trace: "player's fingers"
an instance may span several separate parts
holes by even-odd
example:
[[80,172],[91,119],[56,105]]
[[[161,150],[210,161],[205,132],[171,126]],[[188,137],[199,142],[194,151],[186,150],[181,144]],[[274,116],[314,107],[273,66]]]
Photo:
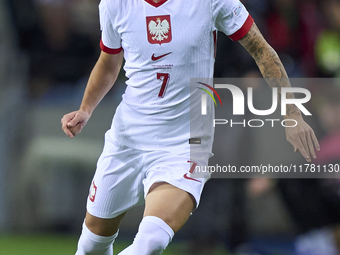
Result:
[[316,137],[316,136],[313,130],[311,130],[311,137],[313,141],[315,147],[318,152],[320,150],[320,146],[317,138]]
[[69,127],[69,128],[74,136],[78,135],[80,132],[81,134],[81,132],[83,128],[86,124],[86,121],[82,120],[82,121],[77,123],[76,126],[72,127]]
[[61,122],[66,122],[64,121],[68,122],[74,118],[77,112],[76,111],[72,111],[74,112],[71,112],[67,114],[66,114],[62,117]]
[[312,159],[311,158],[308,144],[306,131],[304,131],[300,133],[299,136],[305,151],[307,154],[307,158],[305,157],[307,160],[307,161]]
[[301,139],[296,139],[296,146],[297,148],[305,159],[309,162],[311,161],[309,154],[306,150],[304,144],[303,146],[303,141],[302,143]]
[[61,118],[62,129],[65,130],[63,129],[67,128],[67,124],[74,118],[76,113],[75,112],[71,112],[71,113],[64,115],[62,119]]
[[67,135],[66,131],[68,130],[67,126],[67,122],[62,119],[61,123],[62,125],[62,129]]
[[66,121],[65,116],[61,119],[61,124],[63,129],[64,127],[67,123],[69,121]]
[[65,134],[72,139],[74,138],[74,134],[68,129],[67,129],[63,131],[65,132]]
[[75,127],[78,123],[82,121],[81,116],[78,114],[77,114],[74,116],[75,117],[70,120],[69,121],[67,124],[68,127]]
[[307,133],[307,138],[308,146],[310,154],[314,159],[316,158],[316,154],[314,149],[314,145],[311,137],[311,133],[309,133],[308,135]]
[[68,127],[67,124],[72,118],[72,114],[68,114],[66,115],[61,119],[62,129],[67,136],[71,138],[75,137],[74,136],[73,134]]
[[287,137],[287,141],[289,141],[292,145],[294,149],[294,153],[298,152],[298,147],[297,146],[296,139],[293,139],[289,137]]
[[71,138],[75,137],[74,136],[70,129],[68,128],[66,124],[63,124],[62,129],[67,136]]

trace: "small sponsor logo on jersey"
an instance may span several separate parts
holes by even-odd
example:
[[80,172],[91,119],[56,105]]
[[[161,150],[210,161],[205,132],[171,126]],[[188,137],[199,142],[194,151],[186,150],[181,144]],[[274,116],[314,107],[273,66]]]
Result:
[[240,16],[239,15],[242,9],[243,5],[241,2],[238,6],[238,7],[235,8],[233,12],[236,16]]
[[172,64],[162,65],[157,64],[156,66],[155,64],[150,66],[152,66],[152,68],[157,69],[172,69],[173,65]]
[[186,175],[185,173],[183,177],[186,179],[191,180],[198,182],[200,182],[200,183],[202,182],[198,180],[190,177],[189,178],[188,173],[186,173]]
[[152,61],[156,61],[172,53],[173,52],[170,52],[159,56],[155,56],[155,54],[152,55],[151,59]]
[[147,32],[148,36],[148,40],[150,44],[156,44],[169,43],[172,39],[171,26],[170,15],[164,15],[160,16],[152,16],[146,17]]
[[93,201],[94,203],[96,194],[97,188],[97,186],[96,186],[94,181],[93,181],[90,189],[89,198],[92,203]]

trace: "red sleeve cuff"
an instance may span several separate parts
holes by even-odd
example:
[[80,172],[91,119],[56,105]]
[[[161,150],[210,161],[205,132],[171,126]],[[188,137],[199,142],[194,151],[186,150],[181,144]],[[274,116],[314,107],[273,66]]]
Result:
[[253,17],[252,19],[251,14],[250,16],[249,14],[247,19],[241,28],[233,34],[229,36],[230,39],[234,41],[237,41],[241,39],[248,33],[252,26],[254,22]]
[[101,39],[100,41],[100,47],[103,52],[110,54],[117,54],[119,53],[124,49],[121,47],[117,49],[113,49],[106,47],[103,43]]

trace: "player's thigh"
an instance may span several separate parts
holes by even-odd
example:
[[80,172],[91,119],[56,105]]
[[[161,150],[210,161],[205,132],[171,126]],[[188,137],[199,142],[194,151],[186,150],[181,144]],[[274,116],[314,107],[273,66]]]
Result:
[[144,204],[144,190],[143,183],[144,175],[142,171],[141,172],[143,155],[141,151],[125,146],[118,145],[110,139],[108,131],[105,136],[105,143],[103,151],[98,160],[95,174],[91,183],[90,192],[87,201],[87,212],[95,217],[105,219],[112,219],[119,216],[133,207]]
[[144,216],[155,216],[160,218],[163,220],[176,232],[183,226],[188,219],[196,204],[193,196],[187,192],[168,183],[163,182],[153,184],[148,193],[145,199],[145,207]]
[[91,213],[87,212],[86,213],[85,223],[88,229],[93,233],[100,236],[111,236],[115,234],[118,230],[120,226],[122,220],[125,214],[125,213],[122,214],[116,217],[111,219],[107,219],[99,218],[90,214]]

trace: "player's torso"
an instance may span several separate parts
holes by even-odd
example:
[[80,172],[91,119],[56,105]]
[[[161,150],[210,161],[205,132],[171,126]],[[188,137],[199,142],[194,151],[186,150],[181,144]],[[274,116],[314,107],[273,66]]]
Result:
[[[113,2],[109,9],[113,14],[112,17],[113,25],[117,30],[121,37],[125,60],[126,60],[125,67],[126,74],[129,79],[128,84],[129,86],[142,89],[140,96],[145,100],[154,96],[155,102],[170,103],[168,100],[176,100],[176,94],[181,92],[181,87],[184,83],[189,84],[189,78],[206,77],[211,76],[212,58],[213,54],[212,17],[210,10],[210,0],[196,0],[192,1],[178,0],[168,0],[157,7],[152,4],[152,0],[147,1],[143,0],[108,0],[108,3]],[[161,91],[162,83],[162,79],[168,79],[168,85],[165,91]],[[129,87],[125,96],[129,96]]]
[[207,78],[212,76],[214,60],[214,46],[213,23],[209,0],[195,0],[191,1],[179,0],[168,0],[158,7],[154,6],[151,1],[139,0],[107,0],[113,27],[119,34],[122,40],[122,45],[126,62],[124,68],[128,77],[127,88],[123,97],[123,102],[118,109],[114,121],[115,139],[125,140],[126,145],[146,144],[151,148],[164,146],[159,142],[163,141],[165,146],[172,144],[178,144],[184,141],[187,143],[190,135],[190,78]]

